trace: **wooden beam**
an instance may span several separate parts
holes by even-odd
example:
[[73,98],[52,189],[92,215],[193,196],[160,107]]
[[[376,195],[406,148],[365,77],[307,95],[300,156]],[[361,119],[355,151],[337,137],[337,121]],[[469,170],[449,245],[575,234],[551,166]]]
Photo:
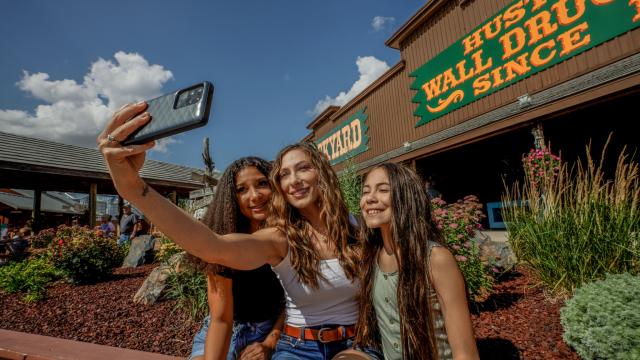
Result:
[[89,200],[89,224],[90,228],[94,228],[96,226],[97,206],[97,183],[91,183],[90,185]]
[[41,230],[42,226],[41,206],[42,190],[37,188],[38,189],[34,189],[33,205],[32,216],[32,232],[36,233]]

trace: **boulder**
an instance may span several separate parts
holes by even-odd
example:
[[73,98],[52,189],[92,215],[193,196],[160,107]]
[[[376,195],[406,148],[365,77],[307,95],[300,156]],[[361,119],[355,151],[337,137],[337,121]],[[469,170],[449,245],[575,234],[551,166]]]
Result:
[[481,260],[486,263],[490,262],[495,266],[504,270],[510,270],[517,263],[517,259],[506,240],[505,234],[500,234],[500,236],[495,235],[495,241],[492,237],[492,234],[488,234],[477,230],[475,237],[476,242],[479,248]]
[[128,253],[122,264],[122,268],[132,267],[136,267],[153,261],[153,252],[155,244],[155,238],[151,235],[141,235],[133,239]]
[[172,271],[180,271],[181,265],[186,257],[186,252],[182,252],[173,255],[168,261],[167,264],[163,264],[154,269],[145,280],[142,285],[133,298],[133,302],[140,304],[154,304],[161,295],[166,286],[166,280]]

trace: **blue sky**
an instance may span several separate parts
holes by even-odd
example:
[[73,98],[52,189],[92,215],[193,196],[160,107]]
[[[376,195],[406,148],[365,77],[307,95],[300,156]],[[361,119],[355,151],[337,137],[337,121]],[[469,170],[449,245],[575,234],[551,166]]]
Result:
[[176,136],[162,143],[149,155],[152,159],[201,168],[201,142],[206,135],[210,138],[214,160],[218,169],[222,169],[239,156],[256,155],[272,159],[281,147],[299,140],[309,133],[306,127],[327,104],[342,105],[399,60],[399,52],[383,44],[407,20],[424,5],[425,0],[337,1],[59,1],[3,0],[0,20],[0,131],[91,147],[97,134],[113,110],[128,102],[149,98],[204,80],[210,80],[215,86],[214,103],[209,124],[205,127]]

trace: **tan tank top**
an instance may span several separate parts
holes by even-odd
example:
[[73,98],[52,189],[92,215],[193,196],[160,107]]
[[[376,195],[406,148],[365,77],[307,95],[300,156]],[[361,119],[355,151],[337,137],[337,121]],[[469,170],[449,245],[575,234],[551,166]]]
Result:
[[[374,271],[373,302],[379,328],[384,356],[385,360],[402,360],[402,345],[400,335],[400,321],[397,297],[398,272],[385,273],[379,269],[377,261],[376,260]],[[435,289],[430,288],[429,294],[431,303],[433,307],[435,337],[439,355],[439,359],[446,360],[452,359],[452,353],[448,340],[444,323],[444,319]],[[442,245],[435,242],[429,241],[429,256],[433,247]]]

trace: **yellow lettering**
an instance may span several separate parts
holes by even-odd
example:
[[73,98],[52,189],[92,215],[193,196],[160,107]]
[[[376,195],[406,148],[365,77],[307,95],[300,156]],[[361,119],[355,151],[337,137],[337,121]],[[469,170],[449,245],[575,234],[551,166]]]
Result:
[[466,38],[462,40],[462,42],[464,46],[464,55],[466,55],[477,48],[478,48],[483,45],[483,41],[480,35],[480,30],[478,30]]
[[441,91],[440,89],[441,85],[442,74],[441,74],[436,77],[432,79],[428,82],[423,84],[422,87],[426,95],[427,99],[429,102],[432,98],[437,97],[440,95]]
[[499,40],[503,47],[503,54],[502,59],[505,60],[521,50],[524,46],[526,42],[526,36],[524,31],[521,27],[517,27],[500,37]]
[[487,69],[491,68],[492,64],[492,59],[490,56],[487,61],[487,62],[483,64],[482,54],[483,50],[479,50],[476,52],[471,56],[474,61],[475,70],[475,74],[479,74],[486,70]]
[[613,0],[591,0],[594,5],[601,6],[606,5],[613,2]]
[[558,2],[552,5],[551,8],[556,14],[558,21],[561,25],[568,25],[578,20],[584,15],[586,7],[585,4],[585,0],[573,0],[575,6],[576,12],[573,16],[569,16],[569,11],[567,5],[568,0],[558,0]]
[[463,60],[456,64],[456,67],[458,71],[459,79],[459,83],[462,83],[466,81],[474,75],[474,71],[473,67],[469,72],[467,72],[466,67],[466,60]]
[[498,87],[504,83],[504,80],[502,79],[500,71],[501,71],[501,67],[497,67],[499,68],[493,69],[491,72],[492,77],[493,75],[493,83],[492,87],[494,88]]
[[[530,62],[532,66],[536,67],[540,67],[552,60],[556,53],[555,47],[555,41],[556,40],[552,39],[543,43],[538,46],[533,50],[530,58]],[[540,55],[540,51],[543,49],[552,49],[548,56],[543,59]]]
[[[536,11],[547,3],[547,0],[533,0],[533,4],[534,4],[532,8],[532,12],[534,12]],[[530,0],[525,0],[526,3],[530,2],[528,1]]]
[[485,75],[480,76],[474,80],[473,84],[474,92],[474,96],[477,96],[488,91],[491,87],[491,83],[489,80],[489,74],[485,74]]
[[588,22],[584,22],[580,24],[562,34],[557,37],[561,45],[562,50],[559,54],[561,57],[570,53],[580,47],[585,46],[590,43],[590,35],[588,34],[581,38],[581,34],[579,33],[586,31],[588,28]]
[[634,22],[640,21],[640,0],[629,0],[629,6],[635,6],[636,10],[636,14],[632,19],[633,23]]
[[530,71],[531,69],[527,62],[528,53],[524,53],[524,54],[518,57],[516,61],[509,61],[503,66],[505,70],[507,75],[505,79],[506,81],[510,81],[514,79],[516,75],[523,75]]
[[554,23],[550,23],[551,18],[551,14],[547,11],[542,11],[524,23],[525,27],[527,27],[530,36],[529,40],[528,45],[532,45],[536,43],[543,38],[553,33],[557,30],[558,26]]
[[444,77],[442,92],[446,92],[449,88],[455,88],[458,84],[458,83],[453,73],[452,68],[449,68],[443,73]]
[[359,119],[355,119],[350,123],[352,138],[352,149],[356,149],[357,148],[361,145],[362,141],[362,134],[361,123]]
[[[483,28],[484,33],[487,40],[494,38],[501,30],[502,22],[502,15],[498,15],[489,22],[484,25]],[[492,28],[492,23],[494,28],[493,30]]]
[[340,131],[337,131],[333,136],[335,139],[335,150],[334,154],[333,159],[335,159],[342,155],[343,155],[344,152],[340,134]]
[[506,10],[503,16],[504,26],[505,29],[508,29],[509,27],[523,19],[527,12],[523,8],[523,4],[522,0],[517,2]]
[[343,142],[344,142],[345,153],[352,150],[351,133],[351,129],[349,125],[347,125],[343,127],[341,131],[342,133]]

